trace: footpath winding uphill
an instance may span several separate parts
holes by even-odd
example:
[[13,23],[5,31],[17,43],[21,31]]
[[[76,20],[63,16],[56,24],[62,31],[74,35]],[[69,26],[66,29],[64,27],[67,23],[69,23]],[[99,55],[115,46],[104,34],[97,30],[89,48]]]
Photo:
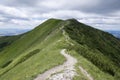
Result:
[[68,54],[67,55],[65,51],[67,50],[65,49],[63,49],[63,51],[62,49],[60,53],[66,58],[66,62],[63,63],[65,64],[57,66],[47,71],[42,74],[38,75],[39,76],[35,79],[33,80],[47,80],[45,79],[52,80],[69,80],[67,79],[71,80],[72,80],[72,79],[76,73],[75,68],[74,70],[74,66],[77,62],[77,60]]
[[[40,74],[37,76],[38,77],[33,80],[47,80],[45,79],[50,80],[72,80],[75,75],[77,75],[76,71],[75,70],[74,66],[77,62],[77,59],[66,53],[66,49],[63,49],[63,51],[62,49],[60,53],[66,58],[66,62],[65,62],[61,65],[55,67],[47,71],[42,74]],[[84,75],[89,75],[89,74],[84,72],[85,70],[84,71],[82,67],[82,71]],[[88,80],[92,80],[94,79],[90,79]]]

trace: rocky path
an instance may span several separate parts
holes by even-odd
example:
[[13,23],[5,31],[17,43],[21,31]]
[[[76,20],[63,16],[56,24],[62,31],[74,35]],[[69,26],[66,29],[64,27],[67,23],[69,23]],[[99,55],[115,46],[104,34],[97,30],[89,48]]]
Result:
[[50,80],[73,80],[71,79],[75,76],[73,75],[76,75],[76,70],[75,72],[74,66],[77,62],[76,58],[73,57],[66,53],[66,49],[63,49],[63,51],[62,49],[60,53],[66,58],[66,62],[63,63],[65,64],[57,66],[47,71],[42,74],[38,75],[37,78],[33,79],[36,80],[47,80],[45,79]]
[[[75,70],[74,66],[77,62],[77,59],[66,53],[66,49],[62,49],[60,53],[66,58],[66,62],[65,62],[61,65],[55,67],[47,71],[42,74],[40,74],[37,76],[38,77],[33,80],[72,80],[75,75],[77,75],[76,71]],[[79,68],[84,75],[90,80],[94,80],[86,70],[80,66],[79,67]]]

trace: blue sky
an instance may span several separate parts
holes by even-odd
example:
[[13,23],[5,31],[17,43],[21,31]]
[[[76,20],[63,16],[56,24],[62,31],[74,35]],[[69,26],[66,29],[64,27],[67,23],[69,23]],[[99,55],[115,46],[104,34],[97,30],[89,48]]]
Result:
[[30,28],[29,29],[33,28],[46,20],[50,18],[55,18],[64,19],[75,18],[79,21],[87,24],[99,29],[106,30],[120,30],[120,1],[118,0],[1,0],[0,3],[0,29],[5,28],[9,29],[8,28],[26,29]]

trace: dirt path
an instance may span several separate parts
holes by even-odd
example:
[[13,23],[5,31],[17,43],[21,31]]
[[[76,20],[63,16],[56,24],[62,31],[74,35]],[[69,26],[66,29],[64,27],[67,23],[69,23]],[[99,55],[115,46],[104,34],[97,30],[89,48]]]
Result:
[[[63,49],[63,51],[62,49],[60,53],[66,58],[66,62],[63,63],[65,64],[57,66],[47,71],[42,74],[38,75],[38,77],[33,80],[47,80],[45,79],[52,80],[73,80],[71,79],[75,76],[73,75],[76,75],[76,70],[75,72],[74,66],[77,62],[77,60],[68,54],[67,55],[65,51],[67,50],[65,49]],[[52,75],[53,74],[55,75]]]
[[[42,74],[40,74],[37,76],[38,77],[33,80],[47,80],[45,79],[50,80],[72,80],[75,75],[77,75],[76,71],[75,70],[74,66],[77,62],[77,59],[73,57],[66,53],[66,49],[63,49],[63,51],[62,49],[60,53],[66,58],[66,62],[65,62],[61,65],[55,67],[47,71]],[[94,80],[86,70],[80,66],[79,67],[79,68],[84,75],[90,80]]]

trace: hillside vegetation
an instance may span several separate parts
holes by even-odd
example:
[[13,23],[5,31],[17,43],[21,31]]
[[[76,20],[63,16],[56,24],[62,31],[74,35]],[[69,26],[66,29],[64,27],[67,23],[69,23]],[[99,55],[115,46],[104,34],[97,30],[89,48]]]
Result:
[[[45,22],[41,24],[34,29],[26,33],[20,35],[14,36],[10,36],[0,37],[0,80],[32,80],[39,74],[44,72],[49,69],[61,64],[66,60],[60,53],[61,49],[67,49],[71,55],[72,55],[78,59],[78,63],[76,64],[76,68],[77,70],[79,65],[80,65],[84,68],[92,75],[95,80],[102,80],[100,79],[107,80],[119,80],[120,78],[120,40],[116,38],[112,35],[108,33],[91,27],[82,23],[80,23],[76,20],[74,19],[64,20],[54,19],[50,19]],[[83,79],[87,80],[85,76],[79,76],[83,74],[78,70],[79,77],[77,75],[74,79],[76,80]]]

